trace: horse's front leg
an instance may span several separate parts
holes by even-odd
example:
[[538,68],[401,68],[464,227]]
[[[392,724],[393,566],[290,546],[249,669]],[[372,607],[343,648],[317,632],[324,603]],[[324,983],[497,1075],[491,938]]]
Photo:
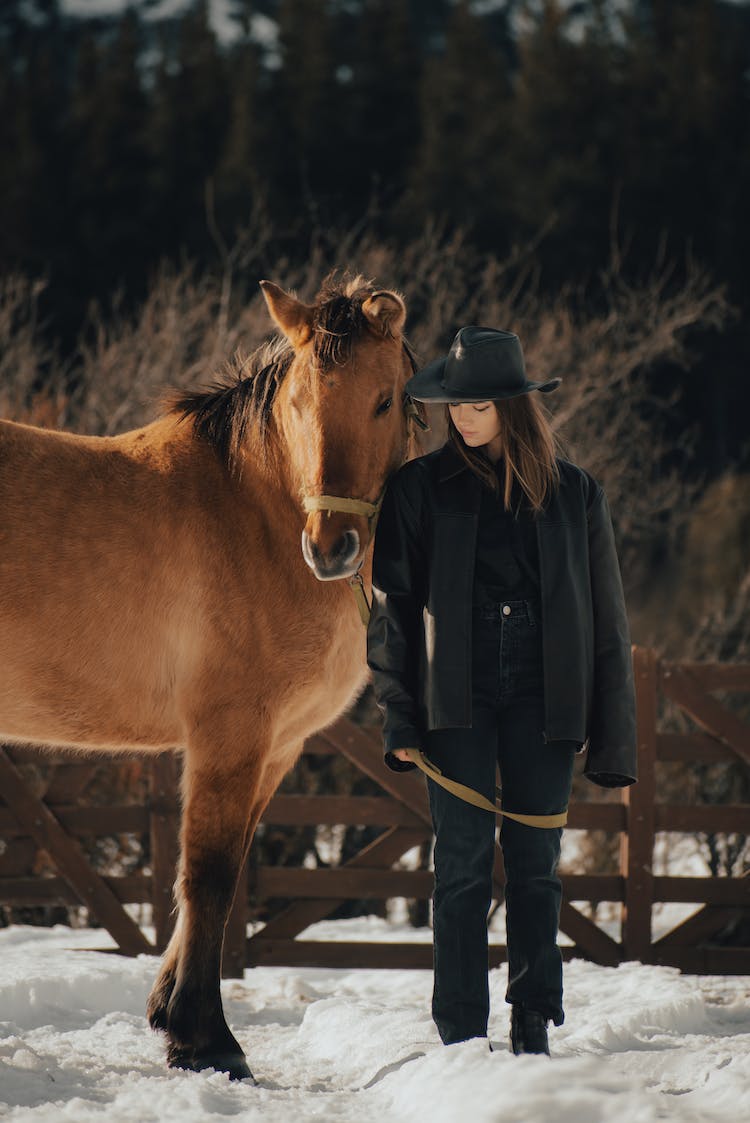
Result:
[[253,1078],[242,1050],[225,1021],[220,994],[220,971],[224,928],[231,906],[241,865],[259,814],[258,805],[260,766],[257,756],[237,760],[236,755],[216,745],[210,755],[187,750],[184,776],[180,866],[177,881],[177,896],[180,914],[175,934],[165,954],[164,963],[149,1000],[150,1023],[168,1034],[168,1065],[197,1071],[211,1067],[228,1073],[232,1079]]

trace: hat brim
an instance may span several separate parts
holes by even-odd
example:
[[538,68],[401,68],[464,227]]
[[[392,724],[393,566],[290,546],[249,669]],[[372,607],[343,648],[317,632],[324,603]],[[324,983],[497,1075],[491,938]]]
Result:
[[445,403],[459,401],[463,403],[472,403],[490,400],[501,400],[521,395],[532,390],[538,390],[545,393],[555,390],[562,383],[562,378],[557,376],[543,382],[529,381],[522,387],[510,390],[494,392],[488,395],[487,391],[474,396],[462,393],[451,392],[442,384],[447,358],[442,357],[429,363],[410,378],[405,385],[405,392],[418,401],[437,403]]

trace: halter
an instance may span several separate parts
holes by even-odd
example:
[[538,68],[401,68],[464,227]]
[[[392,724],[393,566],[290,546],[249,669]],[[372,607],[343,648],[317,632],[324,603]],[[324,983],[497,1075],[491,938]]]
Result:
[[383,489],[378,499],[374,502],[345,497],[326,495],[305,496],[302,502],[303,508],[307,512],[322,510],[352,513],[365,516],[368,521],[368,530],[372,533],[380,510],[385,489]]
[[[303,509],[308,513],[315,511],[342,512],[365,516],[367,520],[369,535],[373,535],[385,492],[385,486],[375,502],[352,498],[325,494],[304,496],[302,502]],[[363,625],[367,628],[371,610],[364,588],[364,580],[358,571],[346,579],[353,591]],[[407,393],[403,394],[403,409],[407,422],[411,419],[423,430],[429,429],[427,423],[423,421],[413,400]]]

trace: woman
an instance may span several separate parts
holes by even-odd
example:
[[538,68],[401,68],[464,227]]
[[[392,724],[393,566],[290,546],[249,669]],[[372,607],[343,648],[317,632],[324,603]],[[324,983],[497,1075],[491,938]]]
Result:
[[[555,438],[534,391],[551,392],[562,380],[528,381],[519,338],[511,332],[467,326],[457,333],[449,353],[411,377],[405,391],[418,401],[446,403],[450,435],[444,447],[407,463],[389,480],[378,523],[373,560],[373,608],[366,643],[376,699],[383,714],[385,761],[397,771],[414,769],[418,749],[448,777],[494,800],[496,764],[500,771],[503,810],[524,815],[555,816],[568,806],[575,753],[586,751],[584,772],[591,781],[607,787],[628,785],[636,779],[635,703],[628,623],[610,515],[604,490],[589,473],[556,453]],[[435,840],[433,1019],[445,1044],[486,1035],[489,1009],[487,923],[495,855],[495,815],[458,797],[427,776]],[[556,874],[562,828],[527,824],[503,816],[500,837],[505,868],[508,964],[507,1002],[511,1004],[511,1047],[514,1053],[548,1053],[547,1022],[563,1023],[561,956],[557,944],[561,886]]]

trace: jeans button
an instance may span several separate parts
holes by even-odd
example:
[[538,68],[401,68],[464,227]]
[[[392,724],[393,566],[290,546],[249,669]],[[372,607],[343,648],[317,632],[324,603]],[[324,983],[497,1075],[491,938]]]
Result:
[[502,611],[505,616],[507,616],[511,614],[511,607],[508,603],[502,606]]

